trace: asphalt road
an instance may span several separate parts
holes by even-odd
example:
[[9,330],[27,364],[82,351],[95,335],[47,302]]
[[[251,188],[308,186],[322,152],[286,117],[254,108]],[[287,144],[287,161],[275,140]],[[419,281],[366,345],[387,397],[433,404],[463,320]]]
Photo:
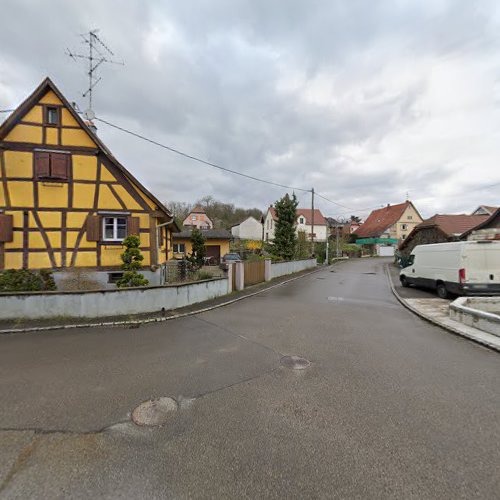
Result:
[[[0,498],[440,498],[499,498],[500,486],[500,360],[499,355],[422,321],[400,306],[390,293],[383,259],[356,259],[316,273],[223,308],[195,316],[133,329],[96,329],[0,336]],[[161,396],[174,397],[180,405],[162,427],[144,428],[130,422],[130,413],[141,401]],[[301,355],[312,363],[305,370],[292,370],[280,364],[282,355]]]

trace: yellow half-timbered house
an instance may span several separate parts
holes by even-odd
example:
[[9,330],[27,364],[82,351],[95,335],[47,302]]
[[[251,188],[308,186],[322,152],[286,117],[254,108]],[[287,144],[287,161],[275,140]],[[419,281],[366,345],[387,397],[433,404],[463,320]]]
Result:
[[159,282],[158,267],[172,256],[172,232],[178,229],[170,212],[126,169],[114,157],[90,127],[82,119],[48,77],[7,119],[0,127],[0,269],[52,269],[56,279],[70,268],[82,268],[100,283],[112,282],[120,268],[123,238],[132,233],[140,236],[145,274],[152,284]]

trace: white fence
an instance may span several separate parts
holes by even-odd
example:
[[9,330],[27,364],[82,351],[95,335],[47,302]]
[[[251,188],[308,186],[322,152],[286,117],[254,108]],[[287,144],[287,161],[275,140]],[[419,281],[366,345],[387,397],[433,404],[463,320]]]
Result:
[[275,278],[281,276],[291,274],[308,269],[316,267],[317,263],[316,259],[307,259],[305,260],[300,260],[285,262],[279,262],[271,264],[271,278]]
[[97,318],[156,312],[183,307],[225,295],[230,291],[228,279],[224,278],[184,284],[126,289],[76,292],[31,292],[12,294],[0,294],[0,320],[10,320],[19,318],[36,320],[60,317],[73,318]]

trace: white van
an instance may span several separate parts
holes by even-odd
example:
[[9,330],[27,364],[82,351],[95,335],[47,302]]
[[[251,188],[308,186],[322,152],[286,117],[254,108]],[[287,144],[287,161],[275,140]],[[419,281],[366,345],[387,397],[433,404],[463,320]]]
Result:
[[451,294],[462,295],[495,295],[500,294],[500,241],[468,241],[421,245],[415,247],[410,256],[409,265],[400,271],[400,279],[402,286],[406,287],[412,285],[429,288],[436,289],[439,297],[446,298]]

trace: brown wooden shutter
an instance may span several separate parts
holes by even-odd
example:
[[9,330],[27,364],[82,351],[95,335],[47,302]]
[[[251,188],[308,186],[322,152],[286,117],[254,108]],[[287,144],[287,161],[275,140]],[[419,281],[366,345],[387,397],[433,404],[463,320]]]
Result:
[[39,178],[50,177],[50,154],[45,152],[35,152],[35,176]]
[[101,218],[98,216],[88,216],[86,226],[87,237],[87,241],[96,241],[96,242],[101,240]]
[[50,153],[51,161],[51,177],[58,178],[58,179],[67,180],[68,176],[70,156],[69,154],[57,153]]
[[135,235],[140,236],[140,219],[139,217],[135,217],[129,216],[127,219],[127,235]]
[[0,214],[0,242],[11,242],[13,239],[13,215]]

